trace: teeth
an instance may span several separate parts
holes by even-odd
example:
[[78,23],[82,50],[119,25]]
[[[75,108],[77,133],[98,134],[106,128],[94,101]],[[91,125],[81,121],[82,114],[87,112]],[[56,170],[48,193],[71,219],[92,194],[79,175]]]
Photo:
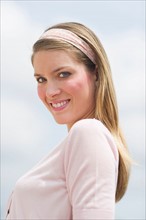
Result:
[[67,101],[64,101],[59,103],[53,104],[52,102],[52,106],[55,108],[59,108],[59,107],[63,106],[68,103],[68,99]]

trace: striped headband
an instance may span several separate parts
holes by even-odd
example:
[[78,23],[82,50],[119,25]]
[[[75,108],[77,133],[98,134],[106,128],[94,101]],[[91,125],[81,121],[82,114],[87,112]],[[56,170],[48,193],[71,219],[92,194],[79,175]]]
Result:
[[62,40],[71,44],[77,48],[81,51],[95,64],[96,64],[93,51],[92,50],[86,42],[78,36],[72,32],[68,30],[64,29],[52,28],[54,29],[49,29],[48,31],[44,32],[40,38],[41,39],[51,39]]

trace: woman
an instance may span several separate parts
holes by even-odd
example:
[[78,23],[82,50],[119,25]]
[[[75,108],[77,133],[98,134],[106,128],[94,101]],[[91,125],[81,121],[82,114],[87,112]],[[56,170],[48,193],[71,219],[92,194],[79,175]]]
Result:
[[43,159],[31,170],[25,175],[19,179],[11,196],[8,204],[7,219],[29,219],[52,220],[56,219],[60,220],[89,219],[114,219],[115,201],[119,201],[123,196],[126,190],[129,178],[130,160],[126,145],[119,126],[118,113],[116,99],[110,68],[106,54],[100,42],[93,32],[83,25],[78,23],[69,22],[56,25],[45,31],[37,42],[33,45],[32,63],[34,68],[34,75],[38,83],[38,93],[39,97],[53,116],[57,123],[62,124],[66,124],[68,128],[68,134],[64,141],[57,146],[52,152]]

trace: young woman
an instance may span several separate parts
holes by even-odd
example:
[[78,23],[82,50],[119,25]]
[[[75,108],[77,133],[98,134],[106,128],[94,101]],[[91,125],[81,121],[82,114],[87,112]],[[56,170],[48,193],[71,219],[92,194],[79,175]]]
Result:
[[66,124],[68,128],[68,136],[52,152],[43,159],[31,170],[17,181],[15,188],[10,198],[7,211],[7,219],[18,219],[57,220],[114,219],[115,202],[120,200],[123,196],[127,187],[129,177],[130,163],[130,159],[124,139],[119,126],[118,112],[115,93],[109,63],[105,52],[99,40],[96,36],[90,29],[79,23],[68,22],[53,26],[44,32],[40,38],[33,46],[32,62],[34,69],[34,75],[38,83],[38,93],[39,97],[53,116],[57,123],[62,124]]

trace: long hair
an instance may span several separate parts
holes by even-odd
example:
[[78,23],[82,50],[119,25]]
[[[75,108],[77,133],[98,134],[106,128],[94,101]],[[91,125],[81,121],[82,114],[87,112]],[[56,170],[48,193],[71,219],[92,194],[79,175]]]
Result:
[[130,172],[131,160],[125,140],[119,125],[119,120],[117,103],[115,91],[113,83],[111,71],[108,59],[105,51],[100,41],[96,35],[87,27],[79,23],[71,22],[67,22],[65,23],[58,24],[48,28],[50,29],[55,28],[59,28],[69,30],[73,32],[89,44],[93,51],[95,55],[96,64],[93,64],[91,60],[84,54],[78,49],[66,42],[61,41],[52,39],[42,39],[37,41],[33,46],[32,64],[35,53],[41,50],[49,50],[53,49],[60,50],[67,50],[71,51],[74,56],[78,61],[83,63],[88,69],[92,71],[96,68],[97,70],[96,93],[95,102],[96,102],[95,113],[95,118],[99,120],[107,127],[114,137],[118,148],[119,154],[119,158],[118,179],[115,200],[118,201],[122,198],[126,191],[128,185],[129,177]]

